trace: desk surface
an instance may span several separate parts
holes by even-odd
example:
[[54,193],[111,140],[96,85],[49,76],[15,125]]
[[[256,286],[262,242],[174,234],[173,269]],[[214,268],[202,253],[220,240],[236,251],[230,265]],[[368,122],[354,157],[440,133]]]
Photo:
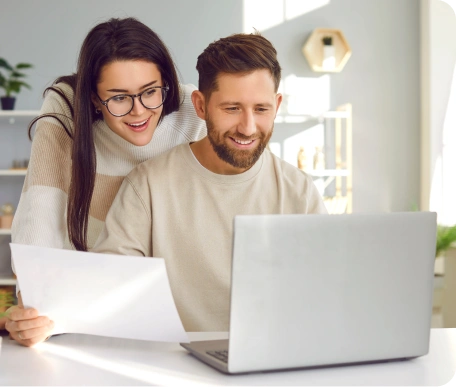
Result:
[[[222,374],[197,360],[178,344],[150,342],[100,337],[96,336],[68,334],[54,337],[49,341],[31,348],[21,347],[15,342],[4,336],[0,356],[0,385],[183,385],[307,385],[382,385],[421,386],[446,384],[456,373],[456,329],[432,329],[429,355],[409,360],[362,365],[331,367],[315,369],[230,376]],[[226,338],[226,333],[193,333],[189,335],[191,340]]]

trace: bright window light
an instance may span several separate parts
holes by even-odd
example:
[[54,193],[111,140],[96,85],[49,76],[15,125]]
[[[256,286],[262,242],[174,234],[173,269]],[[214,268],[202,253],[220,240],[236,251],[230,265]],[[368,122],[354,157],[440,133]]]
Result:
[[286,0],[285,5],[285,20],[289,20],[302,15],[310,12],[327,5],[330,3],[330,0]]
[[245,33],[251,33],[255,29],[261,31],[263,31],[283,23],[284,19],[284,0],[244,0],[243,9],[243,26]]
[[280,158],[281,156],[281,147],[280,143],[276,142],[269,142],[269,150],[275,155]]
[[133,358],[128,362],[121,360],[111,360],[105,357],[97,356],[87,352],[48,342],[38,344],[34,349],[40,351],[45,352],[67,359],[118,375],[136,380],[149,385],[167,385],[190,386],[198,386],[213,385],[213,382],[202,377],[189,373],[185,373],[158,367],[151,364],[135,363]]
[[317,116],[330,109],[330,77],[326,74],[317,78],[296,77],[293,73],[285,78],[280,89],[284,97],[283,103],[279,112],[280,115],[312,115]]
[[243,5],[243,28],[244,32],[249,33],[255,29],[260,31],[264,31],[281,24],[286,21],[297,17],[329,4],[331,0],[244,0]]
[[456,106],[456,67],[455,65],[450,93],[445,116],[443,130],[442,159],[442,207],[441,212],[439,215],[439,221],[444,224],[451,225],[456,224],[456,176],[455,172],[456,168],[456,111],[454,107]]

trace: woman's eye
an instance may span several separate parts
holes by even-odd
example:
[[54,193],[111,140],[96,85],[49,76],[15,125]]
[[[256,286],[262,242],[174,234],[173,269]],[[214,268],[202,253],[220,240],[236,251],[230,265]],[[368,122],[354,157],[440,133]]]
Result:
[[115,96],[111,99],[115,102],[121,102],[125,101],[127,97],[123,95],[117,95],[119,96]]
[[150,96],[156,93],[157,92],[155,88],[151,88],[153,89],[149,89],[144,92],[145,96]]

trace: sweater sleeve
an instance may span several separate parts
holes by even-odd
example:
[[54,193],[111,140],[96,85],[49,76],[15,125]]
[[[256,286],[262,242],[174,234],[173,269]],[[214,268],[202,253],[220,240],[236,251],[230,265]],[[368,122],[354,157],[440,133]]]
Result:
[[[63,248],[67,234],[66,227],[66,206],[71,164],[70,156],[72,140],[57,119],[48,117],[38,120],[32,145],[29,164],[18,207],[12,224],[12,242],[16,243],[57,248]],[[55,91],[49,91],[46,96],[40,114],[51,113],[57,115],[70,131],[72,131],[72,124],[70,111],[65,102]]]
[[[33,140],[28,168],[17,209],[13,219],[12,230],[12,243],[32,245],[56,248],[63,248],[67,240],[66,215],[66,208],[71,162],[70,158],[71,150],[71,139],[63,127],[62,123],[54,118],[47,117],[38,120]],[[55,114],[66,126],[68,130],[72,131],[71,113],[64,100],[55,91],[49,91],[46,96],[39,114]],[[65,88],[65,94],[70,93],[70,102],[72,97],[71,89],[66,85],[62,85],[62,92]],[[16,294],[20,291],[19,284],[16,285]]]
[[152,256],[152,221],[150,201],[150,191],[144,177],[136,173],[137,167],[124,180],[117,194],[107,215],[103,229],[91,252],[136,256]]

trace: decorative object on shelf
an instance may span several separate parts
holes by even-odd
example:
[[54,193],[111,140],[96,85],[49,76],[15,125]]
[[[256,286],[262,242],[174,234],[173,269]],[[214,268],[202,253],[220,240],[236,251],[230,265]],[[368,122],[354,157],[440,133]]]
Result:
[[1,212],[0,221],[0,228],[5,229],[11,229],[13,218],[14,210],[14,206],[10,203],[6,203],[0,208]]
[[436,258],[443,254],[447,250],[448,250],[453,243],[456,243],[456,225],[450,226],[441,225],[437,225],[436,249]]
[[18,160],[16,159],[13,161],[11,170],[25,170],[28,168],[29,160],[29,159]]
[[324,71],[333,71],[335,68],[335,48],[333,44],[332,43],[332,37],[330,36],[326,36],[322,38],[323,46],[323,54],[322,67]]
[[14,288],[15,287],[0,287],[0,318],[4,316],[4,312],[10,307],[14,305],[15,305]]
[[31,90],[31,86],[22,80],[27,76],[21,70],[32,68],[33,66],[28,63],[19,63],[14,66],[10,65],[4,58],[0,58],[0,69],[3,69],[4,73],[0,71],[0,88],[4,89],[6,94],[0,98],[1,100],[1,105],[3,110],[14,110],[15,98],[12,94],[18,94],[23,86]]
[[324,170],[325,168],[325,157],[321,146],[317,146],[315,149],[315,153],[313,157],[313,169],[316,170]]
[[305,172],[308,172],[308,167],[307,158],[304,147],[302,146],[301,146],[298,153],[297,158],[297,168]]
[[[341,31],[337,29],[330,29],[318,28],[313,31],[302,48],[302,51],[308,62],[312,70],[318,72],[339,72],[343,69],[351,55],[351,49],[345,37]],[[325,61],[327,55],[329,61]],[[334,59],[329,59],[331,56]]]

